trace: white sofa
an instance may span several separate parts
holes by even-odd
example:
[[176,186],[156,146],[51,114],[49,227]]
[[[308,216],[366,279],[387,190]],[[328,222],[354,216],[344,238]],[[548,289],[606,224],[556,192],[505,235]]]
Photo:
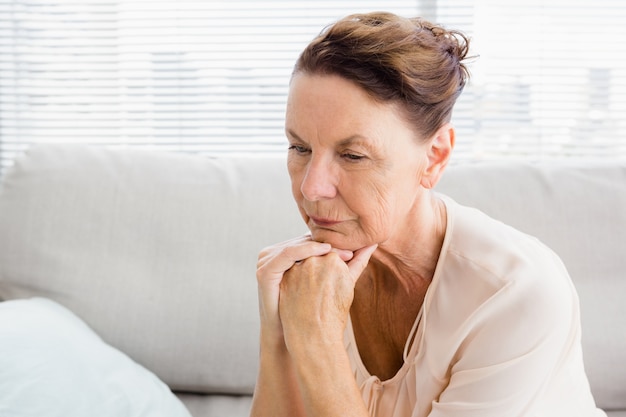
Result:
[[[32,148],[3,175],[0,190],[0,300],[46,297],[62,304],[87,323],[103,340],[157,375],[176,393],[194,417],[247,417],[257,370],[258,343],[257,296],[255,270],[258,251],[265,246],[306,232],[291,198],[284,160],[271,157],[215,158],[150,151],[69,145],[44,145]],[[437,189],[464,204],[471,205],[541,239],[563,257],[578,290],[582,306],[583,342],[586,367],[598,406],[606,410],[610,417],[626,417],[626,304],[622,299],[626,294],[626,163],[565,162],[537,164],[505,162],[451,165]]]

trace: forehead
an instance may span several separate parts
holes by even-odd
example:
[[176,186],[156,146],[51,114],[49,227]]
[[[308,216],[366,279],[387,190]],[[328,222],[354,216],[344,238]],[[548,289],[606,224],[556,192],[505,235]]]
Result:
[[373,107],[381,106],[368,95],[366,91],[355,83],[347,79],[337,75],[325,75],[302,73],[298,73],[293,76],[289,85],[288,107],[304,104],[308,106],[323,106],[327,107],[340,106],[351,104],[360,108]]
[[298,73],[291,79],[286,114],[286,131],[294,133],[306,140],[308,135],[339,136],[343,139],[357,135],[368,137],[379,135],[390,129],[406,126],[400,115],[396,105],[389,103],[381,103],[376,101],[364,90],[354,83],[342,77],[335,75],[314,75],[303,73]]

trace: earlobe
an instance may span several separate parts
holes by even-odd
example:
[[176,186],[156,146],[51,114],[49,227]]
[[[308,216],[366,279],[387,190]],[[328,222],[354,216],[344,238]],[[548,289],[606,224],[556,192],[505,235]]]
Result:
[[428,151],[428,165],[423,174],[421,185],[430,190],[436,186],[448,163],[455,141],[455,131],[453,127],[450,123],[446,123],[440,128],[430,141],[430,145]]

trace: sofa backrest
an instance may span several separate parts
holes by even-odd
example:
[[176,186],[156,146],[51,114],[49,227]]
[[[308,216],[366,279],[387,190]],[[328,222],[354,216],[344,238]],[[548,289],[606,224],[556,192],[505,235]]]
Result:
[[[258,350],[257,302],[255,272],[257,255],[262,247],[306,232],[292,199],[283,158],[216,158],[124,149],[115,150],[75,145],[45,145],[33,148],[4,175],[0,189],[0,300],[45,295],[73,310],[107,341],[153,371],[174,390],[207,393],[251,394],[256,377]],[[557,164],[490,163],[450,166],[437,189],[464,204],[471,205],[544,241],[562,257],[579,291],[582,306],[583,344],[588,373],[599,407],[626,409],[626,305],[620,298],[626,291],[626,164],[561,163]]]
[[258,313],[255,271],[258,252],[265,246],[306,231],[291,197],[283,160],[272,158],[219,159],[125,149],[120,151],[74,145],[35,147],[5,175],[0,193],[0,299],[46,296],[63,304],[88,323],[105,340],[154,372],[175,391],[250,394],[256,379],[258,350]]

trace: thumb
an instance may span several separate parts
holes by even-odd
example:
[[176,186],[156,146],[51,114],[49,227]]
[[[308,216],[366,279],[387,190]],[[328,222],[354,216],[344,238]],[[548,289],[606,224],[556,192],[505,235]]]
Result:
[[361,275],[365,268],[369,262],[371,256],[377,248],[378,244],[374,244],[360,249],[354,252],[354,256],[347,264],[352,278],[355,283]]

